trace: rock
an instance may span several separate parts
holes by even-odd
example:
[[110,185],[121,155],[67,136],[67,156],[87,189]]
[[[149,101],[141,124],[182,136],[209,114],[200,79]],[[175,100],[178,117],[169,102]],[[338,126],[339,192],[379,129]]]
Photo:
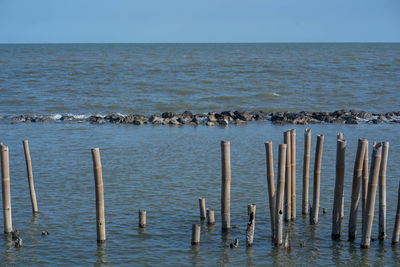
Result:
[[220,113],[222,114],[222,115],[231,117],[232,118],[236,117],[235,116],[234,112],[230,111],[224,111]]
[[175,117],[173,116],[177,115],[171,112],[165,112],[161,114],[162,118],[167,119],[165,118],[170,118],[168,119]]
[[243,121],[250,121],[251,119],[251,118],[246,112],[242,111],[235,111],[234,114],[235,115],[234,119],[239,119]]
[[192,118],[193,117],[193,113],[190,111],[185,111],[182,113],[182,117],[185,118]]
[[46,236],[50,234],[48,231],[45,230],[41,232],[43,233],[40,235],[45,236]]
[[14,241],[18,239],[20,237],[19,232],[17,228],[14,228],[11,233],[12,235],[12,240]]
[[345,124],[358,124],[360,123],[356,120],[358,119],[352,118],[347,118],[345,122]]
[[15,244],[15,248],[21,248],[22,246],[22,238],[18,237],[16,240],[14,246]]
[[230,244],[230,248],[238,248],[239,246],[239,242],[238,238],[236,238],[233,243]]
[[180,117],[176,120],[181,124],[186,124],[186,120],[182,117]]
[[218,119],[218,124],[222,126],[228,126],[229,123],[227,119],[220,119],[219,121]]
[[107,116],[104,118],[109,121],[111,123],[119,124],[124,122],[124,117],[120,115],[114,114]]
[[60,121],[71,121],[75,119],[73,116],[65,115],[63,115],[60,119]]
[[180,125],[180,123],[174,118],[173,118],[169,120],[168,124],[171,125]]
[[217,122],[217,117],[216,119],[215,115],[211,114],[209,115],[208,116],[208,121],[211,122]]
[[211,122],[209,121],[205,124],[208,126],[215,126],[215,122]]
[[89,121],[90,123],[99,124],[103,124],[107,121],[103,118],[98,116],[91,116],[89,117]]

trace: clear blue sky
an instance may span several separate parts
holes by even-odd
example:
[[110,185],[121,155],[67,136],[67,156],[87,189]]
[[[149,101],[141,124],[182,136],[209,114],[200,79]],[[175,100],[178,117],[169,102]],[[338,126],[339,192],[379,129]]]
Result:
[[117,43],[126,42],[130,43],[165,42],[400,42],[400,0],[239,0],[91,0],[0,0],[0,43]]

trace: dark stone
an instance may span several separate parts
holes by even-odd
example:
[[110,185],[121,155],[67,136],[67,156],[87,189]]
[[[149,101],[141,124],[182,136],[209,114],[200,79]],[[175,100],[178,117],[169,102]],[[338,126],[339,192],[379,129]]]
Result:
[[185,118],[192,118],[193,117],[193,113],[190,111],[185,111],[182,113],[182,117]]
[[239,119],[243,121],[250,121],[251,119],[251,118],[246,112],[242,111],[235,111],[234,114],[235,115],[234,119]]
[[186,120],[184,118],[180,117],[177,119],[178,122],[182,124],[186,124]]
[[356,120],[358,119],[353,118],[349,117],[351,118],[347,118],[345,122],[345,124],[358,124],[360,123]]
[[60,121],[70,121],[74,120],[74,117],[72,116],[67,115],[63,115],[60,119]]
[[89,118],[89,122],[91,123],[98,124],[103,124],[107,121],[103,118],[98,116],[92,116]]
[[166,118],[170,119],[174,117],[176,114],[175,114],[171,112],[166,112],[162,113],[162,118],[166,119]]
[[223,115],[228,116],[232,118],[235,118],[235,116],[234,112],[230,111],[224,111],[220,113]]

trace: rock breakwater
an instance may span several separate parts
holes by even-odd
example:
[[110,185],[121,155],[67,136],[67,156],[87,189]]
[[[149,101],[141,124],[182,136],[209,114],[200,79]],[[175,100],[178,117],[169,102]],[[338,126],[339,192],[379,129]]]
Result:
[[400,111],[394,111],[380,114],[363,111],[347,110],[339,110],[332,112],[306,112],[308,111],[294,112],[283,111],[275,112],[253,111],[252,112],[240,111],[230,111],[201,113],[195,114],[189,111],[181,113],[166,112],[159,114],[154,114],[149,116],[145,116],[136,114],[125,115],[119,114],[84,116],[86,115],[53,115],[49,116],[43,115],[21,115],[13,117],[11,116],[0,116],[0,120],[15,123],[59,122],[81,123],[86,122],[94,124],[102,124],[106,123],[119,124],[142,125],[148,124],[155,125],[188,125],[227,126],[231,124],[236,125],[244,125],[254,121],[269,121],[277,125],[288,124],[296,124],[305,125],[315,123],[333,123],[356,124],[365,123],[369,124],[390,123],[400,123]]

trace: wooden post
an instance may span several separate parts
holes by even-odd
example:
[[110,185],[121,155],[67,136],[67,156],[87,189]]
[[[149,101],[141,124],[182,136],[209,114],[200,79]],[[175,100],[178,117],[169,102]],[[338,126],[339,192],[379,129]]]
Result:
[[215,223],[214,210],[211,210],[207,208],[206,212],[207,218],[207,224],[210,225],[214,225]]
[[[343,191],[342,200],[341,215],[340,214],[341,218],[344,218],[344,193]],[[337,135],[337,140],[343,139],[344,141],[344,138],[343,133],[339,132]]]
[[292,211],[291,204],[291,188],[292,190],[291,181],[292,181],[291,176],[291,135],[290,130],[284,132],[284,142],[287,146],[286,157],[286,161],[285,182],[285,202],[284,217],[285,221],[290,221],[291,219],[291,209]]
[[94,174],[95,185],[96,199],[96,216],[97,242],[101,243],[106,241],[105,223],[104,200],[103,182],[102,173],[102,168],[99,148],[92,148],[91,150],[92,154]]
[[221,195],[221,212],[222,226],[222,230],[230,230],[230,197],[231,177],[231,173],[230,150],[230,141],[221,141],[221,150],[222,172]]
[[400,183],[399,181],[398,192],[398,196],[397,209],[395,221],[392,238],[392,244],[395,244],[399,242],[400,230]]
[[205,199],[204,197],[200,197],[199,200],[200,215],[200,219],[203,220],[207,219],[206,218],[206,210]]
[[379,240],[385,240],[386,238],[386,173],[388,156],[389,148],[389,142],[383,142],[382,145],[382,157],[380,166],[379,181],[379,236]]
[[291,147],[291,196],[291,219],[292,221],[296,220],[296,132],[295,128],[290,130],[291,136],[291,143],[290,141]]
[[334,201],[332,221],[332,233],[331,235],[332,239],[340,239],[341,231],[341,217],[342,201],[344,185],[345,158],[346,141],[342,139],[338,139],[337,142],[336,165],[336,174],[334,194]]
[[275,212],[275,228],[274,232],[275,234],[275,238],[274,242],[275,246],[282,246],[283,222],[283,212],[284,192],[285,184],[286,158],[287,144],[279,144],[278,167],[278,177],[277,186]]
[[360,189],[363,170],[363,165],[365,153],[366,149],[367,151],[368,142],[366,139],[360,138],[358,141],[358,146],[354,165],[353,178],[352,188],[351,201],[350,213],[349,224],[349,231],[348,235],[349,241],[354,241],[356,236],[357,219],[357,215],[360,198]]
[[272,142],[267,142],[265,143],[266,155],[267,177],[268,192],[269,198],[270,219],[271,221],[271,231],[272,239],[274,239],[275,219],[275,196],[274,179],[273,158],[273,153]]
[[139,228],[146,228],[146,212],[147,214],[146,210],[139,210],[138,215],[139,213]]
[[363,234],[362,232],[361,248],[369,248],[370,246],[372,226],[374,214],[374,208],[376,197],[376,193],[377,189],[380,166],[382,154],[382,147],[380,143],[374,146],[373,150],[371,166],[369,182],[368,187],[368,192],[365,218],[364,220],[365,224]]
[[9,162],[9,156],[8,147],[1,143],[0,142],[1,150],[1,160],[2,182],[2,195],[3,209],[4,229],[4,233],[11,233],[13,229],[12,228],[12,221],[11,206],[10,185]]
[[320,191],[320,182],[321,166],[323,149],[324,137],[323,135],[317,135],[317,140],[315,157],[314,170],[313,192],[313,205],[311,210],[310,223],[311,224],[317,224],[318,222],[319,209]]
[[304,149],[303,170],[303,181],[302,202],[302,214],[306,215],[308,214],[309,198],[309,170],[310,156],[311,136],[311,129],[307,128],[305,129],[304,140]]
[[34,186],[33,175],[31,160],[29,148],[28,140],[23,140],[23,144],[25,155],[27,172],[29,188],[30,190],[30,194],[32,207],[32,211],[33,213],[37,213],[39,212],[37,202],[35,190]]
[[247,247],[251,247],[253,243],[254,234],[255,230],[255,223],[256,205],[254,204],[248,204],[248,214],[249,220],[247,225],[246,236],[246,243]]
[[365,232],[364,231],[365,222],[364,222],[366,210],[367,197],[368,187],[369,172],[368,168],[369,168],[368,144],[368,140],[366,140],[366,148],[363,163],[362,183],[362,196],[361,194],[362,202],[362,216],[361,229],[362,227],[361,233]]
[[200,226],[196,225],[198,224],[193,224],[192,227],[192,236],[191,243],[192,245],[196,245],[199,244],[200,240]]

